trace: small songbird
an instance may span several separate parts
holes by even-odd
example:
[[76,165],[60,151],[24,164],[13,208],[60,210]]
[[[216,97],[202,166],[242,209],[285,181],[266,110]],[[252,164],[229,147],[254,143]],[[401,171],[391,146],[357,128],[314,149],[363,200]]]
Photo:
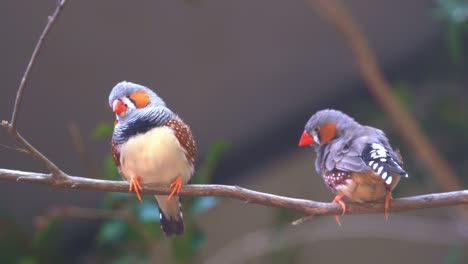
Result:
[[142,201],[140,193],[142,189],[140,183],[170,184],[171,191],[170,195],[155,195],[160,213],[161,228],[167,236],[183,234],[184,228],[180,202],[178,195],[182,185],[188,182],[193,175],[196,150],[196,145],[189,127],[175,114],[169,109],[161,98],[149,88],[133,83],[124,81],[117,84],[112,90],[109,96],[109,104],[116,116],[111,149],[114,160],[120,173],[130,184],[129,192],[134,191],[141,203]]
[[[391,198],[391,192],[397,185],[401,177],[409,177],[402,167],[403,163],[397,152],[392,149],[383,131],[373,127],[360,125],[354,119],[339,111],[326,109],[319,111],[312,116],[308,121],[299,142],[299,146],[313,145],[317,155],[315,163],[315,167],[317,174],[322,176],[327,186],[336,196],[332,203],[339,203],[343,210],[343,215],[346,211],[346,205],[342,197],[346,197],[352,201],[361,203],[378,200],[385,197],[385,216],[388,221],[388,210]],[[338,224],[341,224],[339,216],[335,216]]]

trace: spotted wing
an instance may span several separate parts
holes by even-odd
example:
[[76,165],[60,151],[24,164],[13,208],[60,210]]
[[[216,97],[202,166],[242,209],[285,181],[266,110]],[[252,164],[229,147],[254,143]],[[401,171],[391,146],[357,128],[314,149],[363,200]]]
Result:
[[178,140],[182,147],[185,149],[186,153],[186,157],[189,162],[193,165],[195,163],[196,153],[196,145],[191,131],[188,125],[186,125],[183,121],[178,118],[173,118],[166,123],[166,127],[167,126],[173,129]]
[[378,175],[384,180],[386,184],[391,184],[393,180],[392,175],[397,174],[408,178],[408,175],[401,166],[402,166],[402,162],[394,152],[394,151],[384,146],[383,144],[375,142],[376,143],[370,143],[366,145],[362,152],[362,160]]
[[118,168],[120,174],[120,152],[119,147],[115,142],[113,139],[111,142],[111,151],[112,157],[117,168]]

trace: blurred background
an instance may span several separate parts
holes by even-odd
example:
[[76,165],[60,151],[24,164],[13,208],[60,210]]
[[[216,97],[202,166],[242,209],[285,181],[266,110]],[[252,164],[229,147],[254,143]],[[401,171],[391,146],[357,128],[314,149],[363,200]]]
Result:
[[[306,121],[316,111],[325,108],[336,108],[348,113],[361,123],[381,128],[387,133],[393,146],[400,149],[410,178],[402,181],[392,196],[401,197],[442,191],[416,154],[401,138],[399,129],[393,126],[362,80],[350,50],[339,33],[306,1],[246,0],[230,1],[101,1],[81,0],[68,3],[52,31],[32,73],[19,115],[18,130],[34,145],[69,174],[107,179],[119,179],[109,155],[109,138],[114,117],[107,104],[108,93],[117,82],[127,80],[151,87],[191,126],[199,147],[195,182],[237,185],[264,192],[321,201],[331,201],[333,197],[314,170],[315,152],[309,148],[298,148],[297,143]],[[321,217],[296,226],[289,224],[303,215],[235,200],[214,198],[184,199],[186,231],[183,237],[167,239],[160,234],[157,209],[150,196],[142,206],[133,195],[66,189],[2,181],[0,187],[0,263],[377,263],[468,263],[467,222],[451,208],[428,209],[392,214],[387,225],[383,214],[342,217],[343,226],[337,226],[332,217]],[[464,188],[468,186],[467,170],[468,126],[467,85],[468,1],[444,0],[355,0],[343,1],[365,34],[394,95],[417,120],[430,141],[459,176]],[[0,3],[0,64],[2,80],[0,118],[9,120],[17,87],[38,38],[57,1],[15,0]],[[31,157],[16,150],[13,140],[2,130],[0,134],[0,168],[47,172]]]

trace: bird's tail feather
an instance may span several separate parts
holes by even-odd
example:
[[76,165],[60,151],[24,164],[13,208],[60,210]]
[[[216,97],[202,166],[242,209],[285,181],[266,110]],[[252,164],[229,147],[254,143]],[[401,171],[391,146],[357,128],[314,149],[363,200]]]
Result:
[[156,195],[155,197],[158,203],[160,214],[160,222],[162,231],[164,232],[166,236],[180,235],[184,232],[184,228],[182,210],[180,201],[180,197],[176,196],[172,197],[170,201],[167,201],[167,195]]

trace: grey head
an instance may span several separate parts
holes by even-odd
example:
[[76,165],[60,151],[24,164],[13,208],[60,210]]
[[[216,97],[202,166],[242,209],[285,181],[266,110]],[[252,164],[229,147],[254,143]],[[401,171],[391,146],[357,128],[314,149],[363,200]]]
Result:
[[[112,108],[114,100],[119,99],[126,98],[124,97],[130,98],[131,95],[140,92],[145,92],[149,96],[149,100],[148,105],[151,106],[165,106],[165,102],[152,90],[142,85],[126,81],[123,81],[116,84],[113,88],[109,96],[109,106]],[[145,103],[144,101],[139,103]],[[139,99],[144,99],[143,97]]]
[[161,112],[161,114],[173,114],[166,106],[164,101],[152,90],[142,85],[126,81],[122,81],[114,86],[108,98],[109,105],[113,110],[119,123],[124,122],[128,120],[132,120],[141,116],[148,115],[154,112]]
[[118,144],[125,142],[128,138],[136,134],[143,133],[154,127],[164,126],[170,120],[174,118],[178,118],[171,110],[167,108],[163,100],[153,91],[145,86],[125,81],[123,81],[114,86],[109,96],[109,105],[116,115],[116,119],[113,137],[113,141]]
[[312,145],[319,146],[324,145],[333,139],[339,137],[344,136],[347,131],[351,131],[360,126],[354,119],[340,111],[331,109],[324,109],[326,110],[321,110],[312,115],[306,124],[298,146]]

